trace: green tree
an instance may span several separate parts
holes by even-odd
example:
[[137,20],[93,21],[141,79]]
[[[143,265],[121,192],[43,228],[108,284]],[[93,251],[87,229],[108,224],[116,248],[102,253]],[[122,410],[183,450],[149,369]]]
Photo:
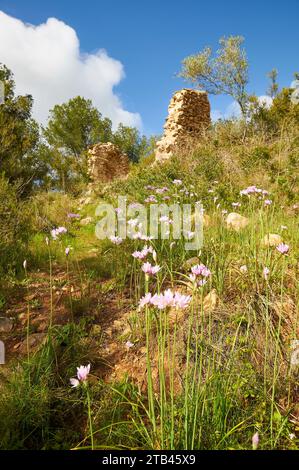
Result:
[[270,85],[268,90],[267,93],[271,98],[275,98],[277,96],[279,87],[277,81],[278,72],[277,69],[272,69],[267,75],[270,80]]
[[117,145],[121,150],[127,154],[129,158],[132,162],[136,162],[146,155],[148,150],[148,142],[146,137],[140,135],[138,129],[131,127],[125,126],[120,123],[112,138],[113,143]]
[[243,117],[247,114],[248,96],[246,92],[246,87],[248,83],[248,63],[245,50],[242,46],[244,38],[240,36],[229,36],[231,37],[219,39],[220,48],[213,57],[211,47],[205,47],[202,52],[185,58],[182,63],[182,69],[179,76],[211,94],[225,94],[230,96],[236,100],[240,107]]
[[20,185],[22,194],[28,193],[32,188],[36,182],[40,182],[47,171],[47,165],[39,159],[38,150],[40,136],[38,123],[31,116],[33,101],[32,96],[28,95],[24,96],[15,96],[15,84],[12,72],[4,65],[0,63],[0,79],[4,84],[5,93],[4,98],[4,103],[0,105],[0,172],[5,175],[9,182],[18,181]]
[[61,105],[55,105],[51,111],[47,127],[43,129],[43,133],[48,145],[42,149],[43,153],[48,156],[56,180],[61,189],[67,189],[68,183],[74,182],[80,179],[87,182],[87,151],[90,146],[96,143],[109,141],[112,137],[111,120],[107,118],[103,118],[100,112],[93,106],[91,100],[78,96]]

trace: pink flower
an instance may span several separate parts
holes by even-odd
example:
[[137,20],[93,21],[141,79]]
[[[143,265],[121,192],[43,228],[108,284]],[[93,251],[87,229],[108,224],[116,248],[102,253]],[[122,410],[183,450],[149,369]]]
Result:
[[169,289],[164,291],[164,293],[156,294],[152,295],[147,293],[141,300],[140,298],[139,307],[141,308],[148,304],[152,305],[160,310],[165,310],[163,309],[174,307],[177,309],[183,309],[187,308],[190,302],[191,297],[183,295],[178,292],[173,292]]
[[133,346],[134,348],[134,343],[133,343],[129,341],[128,340],[125,344],[125,346],[128,350],[132,348]]
[[265,280],[267,280],[270,273],[270,269],[268,267],[264,267],[263,270],[263,276]]
[[195,232],[189,231],[187,231],[185,235],[185,236],[188,240],[192,240],[194,238]]
[[83,383],[87,381],[87,377],[90,371],[90,364],[86,365],[88,366],[83,366],[77,367],[77,378],[72,378],[71,377],[70,382],[73,388],[78,386],[81,383],[79,382],[83,382]]
[[161,267],[157,265],[153,266],[148,262],[146,263],[144,263],[142,267],[142,270],[146,275],[151,276],[155,275],[156,274],[160,271]]
[[81,216],[79,214],[73,213],[68,213],[67,216],[69,218],[80,218]]
[[282,254],[287,254],[289,251],[289,245],[282,243],[281,243],[275,248]]
[[252,439],[252,448],[253,450],[257,450],[259,443],[259,435],[257,431],[253,436]]
[[153,195],[151,195],[145,199],[144,202],[153,203],[157,203],[157,200],[155,196]]
[[264,205],[267,206],[271,205],[272,204],[272,200],[268,199],[267,198],[264,202]]
[[153,257],[155,260],[154,255],[154,251],[152,247],[144,246],[144,248],[140,251],[136,251],[132,253],[132,255],[133,257],[138,259],[141,260],[145,259],[148,254],[151,253],[153,254]]
[[109,238],[112,243],[116,245],[120,245],[123,241],[123,239],[121,237],[117,236],[112,236]]
[[203,264],[199,264],[201,265],[196,265],[191,268],[191,272],[196,276],[199,276],[208,277],[211,275],[211,271]]
[[151,301],[152,296],[151,293],[148,293],[140,299],[139,303],[139,307],[140,309],[144,307],[144,306],[149,304]]
[[65,251],[65,255],[68,256],[70,252],[70,247],[66,247]]
[[247,273],[248,269],[246,265],[242,265],[240,268],[240,270],[242,273],[243,274]]
[[178,309],[183,309],[187,308],[190,302],[191,296],[186,296],[176,292],[174,296],[174,306]]
[[204,264],[200,264],[198,265],[194,265],[191,269],[191,273],[193,273],[189,275],[189,279],[196,285],[196,284],[201,287],[205,285],[207,282],[207,278],[211,276],[211,272]]
[[182,185],[182,180],[178,179],[174,179],[173,181],[173,185],[174,184],[178,186]]
[[51,234],[53,239],[56,240],[59,235],[62,234],[67,233],[67,229],[65,227],[61,226],[57,228],[51,230]]

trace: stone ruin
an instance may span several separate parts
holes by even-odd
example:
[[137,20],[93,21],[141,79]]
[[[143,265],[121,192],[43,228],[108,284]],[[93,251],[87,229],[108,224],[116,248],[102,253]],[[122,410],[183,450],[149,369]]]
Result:
[[89,149],[88,154],[88,173],[92,183],[103,182],[109,182],[116,178],[125,177],[129,171],[129,160],[127,155],[120,150],[117,146],[109,142],[107,143],[102,143],[96,144]]
[[157,161],[167,160],[178,151],[183,150],[196,141],[209,126],[211,122],[210,113],[210,105],[206,91],[201,91],[190,89],[182,89],[174,94],[170,102],[168,109],[168,117],[164,126],[164,133],[160,141],[158,141],[155,154]]

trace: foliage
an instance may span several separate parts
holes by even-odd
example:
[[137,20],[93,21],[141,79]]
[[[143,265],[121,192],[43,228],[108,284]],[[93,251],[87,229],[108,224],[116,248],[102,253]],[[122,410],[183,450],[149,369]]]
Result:
[[248,82],[248,64],[245,51],[241,46],[244,40],[241,36],[232,36],[219,39],[220,47],[215,57],[212,57],[212,50],[209,46],[199,53],[185,58],[182,63],[182,69],[179,75],[186,80],[192,82],[197,86],[212,94],[226,94],[234,98],[239,105],[243,115],[246,116],[247,108],[248,96],[246,92],[246,86]]
[[6,178],[0,175],[0,263],[0,275],[7,274],[20,266],[24,259],[27,244],[30,234],[31,229],[30,225],[29,206],[24,202],[19,200],[20,187],[16,184],[10,184]]
[[4,103],[0,105],[0,170],[10,182],[18,180],[21,185],[20,192],[26,194],[31,190],[33,186],[41,180],[47,171],[47,165],[40,157],[39,153],[37,152],[39,140],[39,131],[38,124],[32,119],[31,115],[33,100],[30,95],[22,96],[15,96],[14,89],[15,85],[12,73],[5,65],[0,65],[0,80],[4,82],[5,86],[5,99]]

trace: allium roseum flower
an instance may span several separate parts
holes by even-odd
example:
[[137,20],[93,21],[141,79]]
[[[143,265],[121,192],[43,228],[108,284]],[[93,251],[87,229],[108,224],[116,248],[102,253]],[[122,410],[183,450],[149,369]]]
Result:
[[65,227],[61,226],[59,227],[51,230],[51,233],[52,237],[55,241],[58,237],[58,236],[62,234],[67,233],[67,229]]
[[149,304],[151,301],[152,296],[151,293],[148,293],[146,294],[140,299],[139,304],[139,308],[143,308],[144,306]]
[[267,206],[271,205],[272,204],[272,200],[268,199],[267,198],[264,202],[264,205]]
[[264,267],[263,270],[263,276],[265,280],[267,280],[270,273],[270,269],[268,267]]
[[77,378],[71,378],[70,381],[72,388],[79,386],[80,382],[84,383],[87,381],[87,377],[90,371],[90,364],[86,365],[88,366],[83,366],[77,367]]
[[239,202],[233,202],[232,205],[234,207],[240,207],[241,205],[241,203]]
[[142,265],[142,271],[148,276],[152,276],[156,274],[160,271],[161,267],[157,265],[153,266],[148,262],[147,262]]
[[78,218],[82,217],[78,214],[74,213],[69,213],[68,212],[67,217],[72,219],[73,218]]
[[153,248],[151,247],[146,246],[140,251],[136,251],[132,253],[132,256],[137,259],[142,260],[146,258],[149,253],[153,253]]
[[160,310],[164,310],[164,309],[173,307],[177,309],[183,309],[187,308],[190,302],[191,297],[183,295],[178,292],[173,292],[169,289],[164,291],[164,293],[151,295],[150,293],[145,295],[139,302],[139,308],[143,308],[144,306],[149,304],[154,306]]
[[207,283],[207,279],[211,276],[211,272],[204,264],[200,264],[198,265],[194,265],[191,269],[191,274],[189,275],[189,279],[191,280],[193,284],[196,284],[201,287],[205,285]]
[[125,346],[128,350],[132,348],[133,346],[134,348],[134,343],[133,343],[129,341],[128,340],[125,344]]
[[182,180],[178,179],[174,179],[173,181],[173,185],[174,184],[178,186],[182,185]]
[[70,252],[70,247],[66,247],[65,251],[65,255],[68,256]]
[[123,239],[121,237],[117,236],[112,236],[109,238],[112,243],[116,245],[120,245],[123,241]]
[[138,223],[138,218],[134,218],[136,219],[132,219],[128,220],[128,225],[132,227],[135,227]]
[[281,244],[277,245],[276,249],[282,254],[287,254],[289,251],[289,245],[283,243],[279,243]]
[[156,203],[158,202],[155,196],[153,195],[151,195],[145,199],[144,202],[149,203]]
[[189,231],[187,231],[185,235],[185,236],[188,240],[192,240],[194,238],[195,232]]
[[252,448],[253,450],[257,450],[259,443],[259,435],[257,431],[253,436],[252,439]]

